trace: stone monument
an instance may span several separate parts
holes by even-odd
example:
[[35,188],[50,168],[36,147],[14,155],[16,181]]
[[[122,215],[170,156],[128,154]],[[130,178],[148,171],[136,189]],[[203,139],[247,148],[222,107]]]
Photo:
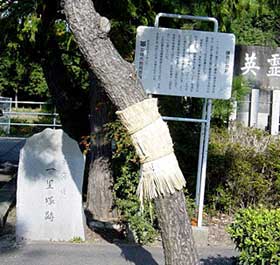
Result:
[[85,239],[85,234],[84,229],[85,219],[82,204],[82,191],[84,167],[85,159],[81,152],[77,143],[61,130],[56,130],[47,128],[42,132],[34,135],[27,140],[20,153],[17,186],[17,211],[16,232],[17,240],[39,240],[68,241],[75,238]]

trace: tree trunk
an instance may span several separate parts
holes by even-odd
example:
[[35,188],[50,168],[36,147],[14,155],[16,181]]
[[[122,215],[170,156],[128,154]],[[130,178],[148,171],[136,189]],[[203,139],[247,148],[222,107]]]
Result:
[[57,14],[58,10],[57,1],[49,1],[47,5],[43,5],[41,12],[42,23],[38,31],[36,36],[39,54],[40,62],[42,66],[45,78],[56,109],[59,114],[63,128],[70,136],[78,141],[80,141],[82,135],[88,135],[89,131],[89,122],[88,117],[89,111],[86,94],[73,79],[72,75],[63,62],[61,50],[57,41],[54,26],[55,21],[57,18]]
[[192,253],[196,253],[194,242],[192,236],[192,229],[188,217],[184,218],[184,214],[186,211],[185,198],[183,193],[184,192],[180,191],[170,196],[166,196],[163,198],[159,198],[155,199],[155,208],[157,213],[159,224],[161,228],[161,233],[164,250],[165,258],[165,264],[172,265],[194,264],[198,264],[197,256]]
[[[64,0],[64,9],[67,20],[71,28],[77,42],[88,63],[104,89],[111,100],[120,111],[136,103],[144,100],[147,96],[140,82],[137,77],[134,66],[123,60],[116,50],[107,36],[109,29],[109,21],[105,18],[100,16],[95,10],[91,0]],[[185,208],[185,199],[182,191],[179,191],[174,194],[156,199],[156,210],[159,220],[162,235],[165,258],[165,265],[176,265],[199,264],[198,256],[194,244],[190,224]]]
[[87,199],[87,209],[91,214],[94,219],[102,221],[110,221],[114,217],[113,204],[113,176],[111,168],[111,143],[106,140],[104,129],[104,125],[109,122],[110,110],[111,109],[109,100],[96,80],[92,78],[91,83],[91,93],[90,98],[91,112],[90,118],[92,142],[88,180]]
[[[83,135],[88,135],[90,132],[96,136],[93,146],[89,168],[87,194],[87,209],[95,220],[107,221],[113,218],[113,195],[112,191],[113,179],[112,173],[110,167],[111,147],[110,143],[106,142],[102,128],[104,123],[108,122],[108,108],[109,104],[108,99],[102,90],[95,82],[91,82],[91,90],[90,105],[86,94],[72,78],[72,74],[63,62],[61,49],[56,38],[54,27],[54,23],[57,18],[59,6],[57,5],[57,1],[51,1],[47,5],[38,7],[42,16],[42,24],[37,34],[37,39],[41,41],[38,46],[40,53],[41,63],[48,86],[50,92],[57,110],[59,112],[63,128],[70,136],[79,141]],[[90,120],[87,118],[90,111]]]

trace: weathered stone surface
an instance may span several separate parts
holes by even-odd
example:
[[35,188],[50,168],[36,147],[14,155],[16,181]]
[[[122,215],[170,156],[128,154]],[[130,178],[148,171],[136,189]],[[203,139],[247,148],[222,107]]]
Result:
[[84,214],[82,204],[82,190],[84,166],[84,157],[79,148],[77,143],[61,130],[46,129],[42,132],[34,135],[27,140],[25,145],[21,151],[18,174],[16,235],[18,240],[24,239],[31,240],[51,240],[55,241],[70,240],[77,237],[85,240],[84,223]]

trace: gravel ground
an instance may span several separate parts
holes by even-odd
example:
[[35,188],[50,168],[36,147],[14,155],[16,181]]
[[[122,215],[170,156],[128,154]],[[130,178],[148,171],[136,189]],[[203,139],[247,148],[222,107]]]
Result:
[[15,231],[16,217],[16,213],[15,206],[9,213],[6,221],[6,225],[5,225],[3,230],[1,231],[0,229],[0,253],[2,249],[3,250],[15,247],[16,246],[15,239]]
[[234,249],[234,244],[231,240],[229,235],[226,231],[226,227],[230,224],[232,223],[233,219],[231,216],[221,214],[215,217],[208,218],[208,226],[209,230],[208,239],[208,245],[211,246],[224,246],[233,247]]
[[[209,228],[208,237],[208,246],[211,247],[234,248],[234,245],[229,236],[225,230],[226,226],[232,222],[232,218],[228,216],[224,215],[220,215],[220,216],[208,218],[207,223],[208,221],[208,230]],[[0,231],[0,250],[4,248],[8,248],[15,245],[15,235],[16,213],[15,206],[9,213],[6,224],[3,230],[4,231]],[[96,233],[87,227],[86,230],[86,238],[88,242],[102,243],[103,242],[120,242],[125,240],[122,233],[117,231],[111,232],[108,235],[104,234]],[[153,245],[161,245],[160,240]]]
[[[58,265],[91,264],[106,265],[111,264],[122,265],[126,264],[143,265],[164,265],[164,259],[162,250],[160,241],[156,242],[157,247],[154,245],[146,250],[143,247],[131,244],[124,244],[120,235],[116,232],[113,239],[111,232],[109,238],[104,235],[98,234],[87,228],[86,233],[87,241],[83,244],[78,244],[66,242],[57,243],[39,242],[31,242],[27,244],[16,244],[15,237],[16,212],[15,207],[9,213],[4,230],[0,232],[0,248],[1,264],[6,265],[16,265],[20,264],[27,265]],[[206,265],[233,265],[236,263],[233,257],[238,255],[233,249],[233,245],[225,231],[224,227],[230,222],[230,218],[221,215],[219,218],[212,218],[208,219],[209,227],[208,247],[198,248],[201,264]],[[45,254],[40,258],[36,256],[36,252]]]

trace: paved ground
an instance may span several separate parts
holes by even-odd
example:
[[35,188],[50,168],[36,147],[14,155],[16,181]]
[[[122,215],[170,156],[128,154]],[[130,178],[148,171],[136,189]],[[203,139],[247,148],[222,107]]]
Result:
[[[33,242],[22,246],[6,250],[2,250],[2,253],[0,253],[1,265],[83,265],[163,265],[164,263],[162,248],[158,247],[144,247],[132,245],[100,244],[88,244],[82,243],[78,244],[64,243],[51,243]],[[203,249],[199,249],[201,260],[201,264],[211,265],[212,264],[222,265],[233,264],[233,259],[229,258],[235,254],[231,249],[221,249],[205,248]]]
[[19,152],[20,150],[23,146],[25,142],[25,140],[20,138],[8,138],[0,137],[0,164],[7,163],[7,162],[12,165],[17,164],[19,159]]
[[[13,175],[11,174],[4,174],[0,173],[0,189],[5,185],[12,179]],[[0,196],[0,202],[1,200],[1,195]],[[0,192],[1,193],[1,190]]]
[[[31,242],[19,245],[15,243],[15,226],[16,212],[14,207],[9,214],[7,220],[4,230],[0,234],[0,265],[88,265],[86,264],[94,265],[164,265],[164,261],[162,248],[158,246],[154,247],[143,247],[132,244],[120,243],[123,241],[115,240],[110,243],[97,233],[93,233],[91,230],[87,229],[88,241],[79,244],[66,242],[61,243],[53,242]],[[234,265],[234,260],[233,256],[239,255],[234,249],[232,245],[223,245],[216,246],[200,247],[198,249],[200,256],[201,264],[210,265]]]

